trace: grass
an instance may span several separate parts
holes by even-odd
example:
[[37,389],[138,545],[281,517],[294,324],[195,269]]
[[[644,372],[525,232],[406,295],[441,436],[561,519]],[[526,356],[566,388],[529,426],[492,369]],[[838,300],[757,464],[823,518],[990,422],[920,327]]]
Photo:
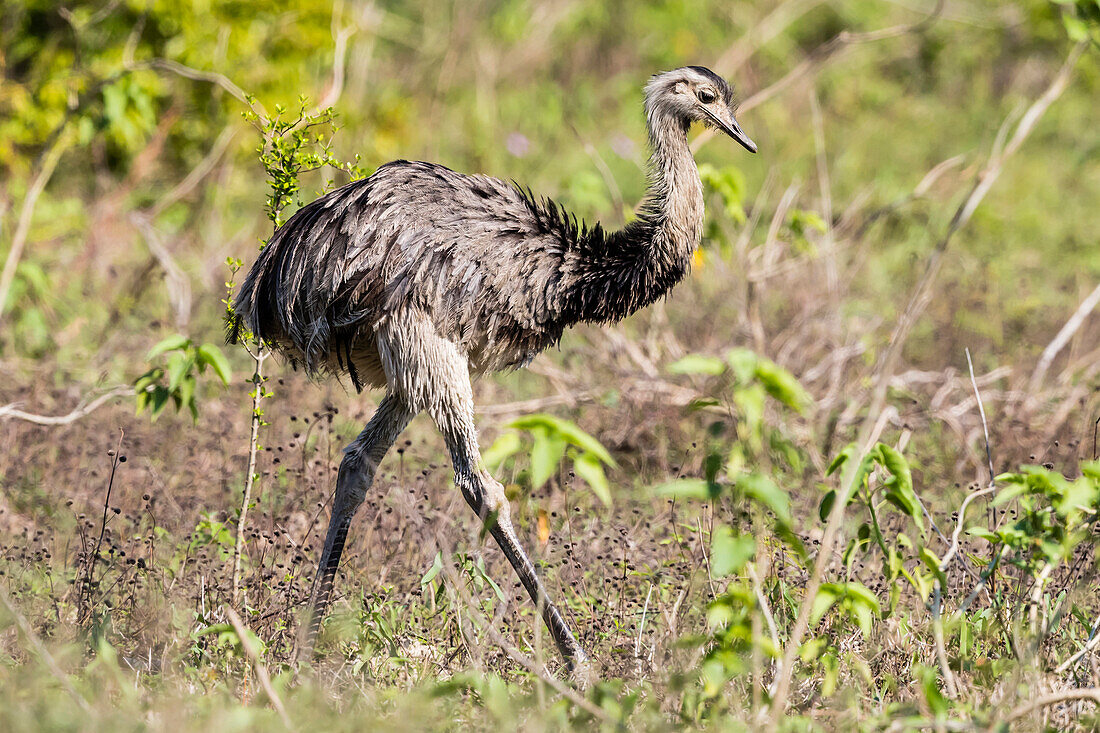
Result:
[[[251,262],[254,240],[270,233],[254,142],[231,98],[197,101],[194,80],[140,76],[128,87],[134,136],[112,117],[65,156],[40,201],[0,330],[0,404],[53,416],[144,373],[165,391],[155,422],[124,395],[66,423],[44,426],[0,412],[0,727],[10,730],[279,729],[637,729],[928,730],[1093,729],[1098,725],[1096,522],[1100,501],[1094,440],[1098,411],[1097,322],[1084,317],[1041,380],[1032,378],[1041,355],[1094,287],[1100,266],[1094,252],[1097,54],[1091,49],[944,253],[926,305],[902,333],[923,272],[998,141],[1051,83],[1070,48],[1055,4],[1018,1],[998,8],[951,6],[923,32],[850,47],[740,119],[764,152],[750,158],[713,139],[697,155],[709,167],[707,236],[692,273],[669,298],[611,328],[579,327],[526,370],[487,378],[474,385],[484,448],[534,412],[573,422],[609,450],[610,507],[574,471],[575,453],[547,469],[526,442],[493,471],[508,489],[519,534],[596,661],[597,680],[587,690],[562,693],[563,669],[523,589],[453,487],[443,444],[427,417],[417,418],[387,457],[353,529],[315,662],[294,666],[294,641],[312,579],[341,449],[360,431],[378,398],[268,362],[262,416],[255,413],[252,358],[228,349],[229,385],[199,370],[199,344],[220,343],[226,255]],[[259,94],[267,108],[304,89],[321,98],[331,75],[333,27],[354,27],[333,158],[424,158],[516,179],[557,196],[587,218],[614,222],[642,190],[638,89],[649,69],[719,58],[774,8],[699,2],[620,9],[540,3],[438,9],[417,1],[370,18],[305,10],[267,26],[236,26],[218,46],[203,22],[185,13],[138,40],[138,51],[200,58]],[[866,31],[915,21],[913,10],[857,0],[812,4],[734,73],[745,99],[779,79],[840,30]],[[26,141],[0,150],[13,184],[0,198],[5,245],[39,150]],[[195,188],[158,207],[232,125],[241,127]],[[22,131],[49,129],[49,95],[29,111],[0,96]],[[5,91],[35,89],[37,67],[0,58]],[[111,15],[94,45],[121,50],[131,26]],[[168,259],[127,221],[152,210]],[[252,421],[261,418],[254,485],[246,503]],[[161,276],[173,263],[192,294],[192,307],[179,311],[179,280]],[[283,179],[311,199],[325,175]],[[180,350],[142,359],[152,346],[179,333]],[[140,128],[143,88],[160,114]],[[918,196],[911,195],[932,168],[958,155]],[[243,542],[236,541],[241,505],[248,507]],[[234,552],[242,563],[234,602]]]

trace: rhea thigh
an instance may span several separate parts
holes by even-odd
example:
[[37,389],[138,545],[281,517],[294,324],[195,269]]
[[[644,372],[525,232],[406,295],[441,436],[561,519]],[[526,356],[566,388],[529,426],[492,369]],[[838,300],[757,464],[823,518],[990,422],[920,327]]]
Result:
[[379,352],[390,390],[404,400],[414,412],[425,411],[430,415],[444,437],[454,465],[456,483],[477,513],[506,511],[507,503],[502,486],[480,467],[480,454],[477,441],[469,363],[467,356],[459,345],[439,333],[427,317],[415,311],[407,311],[389,319],[380,328],[378,334]]

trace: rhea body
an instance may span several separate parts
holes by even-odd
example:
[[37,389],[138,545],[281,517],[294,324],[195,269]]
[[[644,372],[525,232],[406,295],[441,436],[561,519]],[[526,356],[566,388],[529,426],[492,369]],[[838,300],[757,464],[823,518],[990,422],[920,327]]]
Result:
[[386,451],[416,413],[427,412],[441,431],[454,464],[456,486],[489,529],[537,606],[567,664],[583,664],[587,658],[571,629],[549,597],[515,533],[503,487],[482,468],[473,418],[471,376],[521,366],[561,339],[564,329],[581,322],[604,323],[619,320],[662,297],[684,276],[701,235],[704,212],[702,187],[686,136],[692,121],[720,128],[753,153],[757,148],[735,122],[730,85],[705,67],[686,67],[653,76],[645,88],[645,111],[651,152],[649,190],[633,221],[614,233],[581,224],[550,199],[539,199],[515,185],[483,175],[464,175],[432,163],[396,161],[303,207],[276,232],[247,275],[232,305],[238,322],[311,373],[347,373],[356,387],[385,387],[386,394],[360,436],[345,449],[301,650],[310,653],[327,606],[349,528]]

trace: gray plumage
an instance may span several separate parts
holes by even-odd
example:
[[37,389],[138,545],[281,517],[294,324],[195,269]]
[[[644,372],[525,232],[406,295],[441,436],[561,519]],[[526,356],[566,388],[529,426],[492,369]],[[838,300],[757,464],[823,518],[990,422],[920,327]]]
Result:
[[243,326],[312,373],[347,373],[358,390],[365,386],[388,387],[387,397],[360,438],[347,449],[314,595],[315,613],[303,647],[311,648],[351,520],[386,449],[415,413],[428,410],[443,432],[455,464],[456,483],[481,517],[497,514],[493,533],[537,603],[567,661],[582,662],[585,655],[544,591],[514,536],[501,486],[479,468],[469,376],[523,365],[562,337],[564,329],[580,322],[604,323],[621,319],[666,294],[685,274],[702,231],[703,191],[685,134],[693,120],[721,129],[754,153],[755,146],[736,125],[730,85],[704,67],[686,67],[654,76],[646,86],[645,111],[652,154],[649,189],[634,221],[614,233],[582,224],[557,204],[510,183],[482,175],[464,175],[433,163],[396,161],[303,207],[276,232],[242,283],[233,304],[235,330]]

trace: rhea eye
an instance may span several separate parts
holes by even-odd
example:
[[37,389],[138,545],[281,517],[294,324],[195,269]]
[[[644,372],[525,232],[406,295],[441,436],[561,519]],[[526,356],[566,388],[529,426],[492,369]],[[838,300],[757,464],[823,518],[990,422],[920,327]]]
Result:
[[704,104],[710,104],[716,100],[716,96],[713,91],[706,89],[702,89],[697,92],[698,99]]

